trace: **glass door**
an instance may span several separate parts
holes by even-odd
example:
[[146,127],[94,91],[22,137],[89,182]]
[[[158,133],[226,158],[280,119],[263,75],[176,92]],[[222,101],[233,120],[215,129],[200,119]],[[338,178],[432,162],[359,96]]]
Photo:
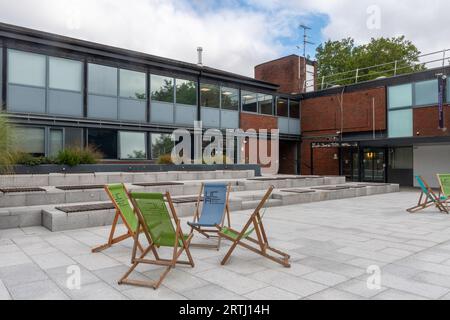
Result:
[[364,149],[363,154],[363,161],[362,180],[365,182],[385,182],[385,149]]
[[343,166],[343,173],[346,177],[347,181],[352,181],[356,182],[359,181],[359,156],[358,149],[356,148],[343,148],[342,152],[343,160],[342,164]]

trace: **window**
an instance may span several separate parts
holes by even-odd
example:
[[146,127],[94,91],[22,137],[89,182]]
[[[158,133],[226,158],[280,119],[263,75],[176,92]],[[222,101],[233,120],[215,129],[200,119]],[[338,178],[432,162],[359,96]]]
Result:
[[146,93],[146,74],[141,72],[132,71],[130,70],[120,69],[120,97],[125,98],[137,99],[141,100],[145,100],[147,96]]
[[122,131],[119,132],[120,152],[119,159],[147,159],[146,144],[146,134],[143,132],[127,132]]
[[174,79],[167,77],[155,75],[151,75],[151,99],[155,101],[174,103]]
[[424,81],[415,83],[415,105],[419,106],[422,105],[434,105],[438,103],[438,80],[436,79],[434,80]]
[[281,98],[277,98],[277,116],[284,117],[288,117],[289,113],[288,112],[288,108],[289,104],[288,103],[288,99]]
[[65,128],[64,132],[65,136],[65,147],[68,148],[79,148],[81,149],[83,145],[83,130],[79,128]]
[[252,112],[256,113],[258,112],[257,99],[257,94],[252,92],[246,91],[241,91],[242,110],[248,112]]
[[169,134],[159,134],[153,133],[155,134],[151,134],[151,153],[152,159],[156,159],[163,155],[166,155],[171,154],[172,150],[174,146],[174,142],[172,140],[172,136]]
[[46,57],[43,55],[13,50],[8,50],[8,79],[9,83],[16,84],[33,86],[42,87],[46,87]]
[[300,103],[297,101],[290,100],[290,104],[289,113],[290,118],[300,119]]
[[103,129],[88,129],[88,144],[103,154],[103,159],[117,159],[117,131],[113,130]]
[[49,136],[49,152],[50,156],[56,156],[62,149],[63,151],[63,130],[61,129],[50,129]]
[[271,95],[258,94],[258,99],[260,114],[273,115],[273,96]]
[[399,108],[408,107],[412,106],[412,84],[407,84],[403,85],[395,86],[388,88],[388,105],[389,109],[394,109]]
[[197,87],[195,82],[190,80],[176,79],[176,103],[179,104],[192,105],[196,105],[197,103]]
[[210,84],[201,84],[200,88],[201,100],[201,106],[203,107],[216,108],[220,108],[220,91],[219,86]]
[[222,87],[221,90],[221,108],[223,109],[230,110],[234,110],[238,111],[239,109],[239,90],[234,88]]
[[18,150],[25,153],[28,153],[34,156],[45,156],[45,128],[25,127],[17,127],[15,130],[16,142],[15,142]]
[[81,92],[82,82],[82,63],[79,61],[64,59],[60,58],[50,57],[49,60],[49,87],[52,89],[68,90],[72,91]]
[[388,115],[389,119],[388,120],[388,127],[389,137],[393,138],[400,137],[409,137],[413,135],[413,118],[412,109],[405,109],[403,110],[390,111]]
[[117,96],[117,69],[112,67],[105,66],[93,64],[89,64],[88,75],[88,83],[89,93],[101,95],[113,96]]

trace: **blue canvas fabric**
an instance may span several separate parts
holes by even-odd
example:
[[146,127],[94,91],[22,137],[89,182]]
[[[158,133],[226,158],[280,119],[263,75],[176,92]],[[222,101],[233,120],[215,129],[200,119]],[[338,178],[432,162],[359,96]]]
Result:
[[209,184],[204,184],[204,198],[202,210],[198,223],[187,222],[190,226],[203,227],[213,227],[222,223],[223,216],[227,200],[227,192],[228,186],[225,184]]

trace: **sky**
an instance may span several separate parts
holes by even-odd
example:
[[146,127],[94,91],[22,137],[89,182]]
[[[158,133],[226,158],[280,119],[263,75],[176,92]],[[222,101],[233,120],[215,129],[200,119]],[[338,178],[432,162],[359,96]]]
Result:
[[299,27],[300,23],[309,26],[309,40],[315,44],[307,46],[307,54],[313,58],[316,46],[327,40],[338,40],[348,37],[354,38],[357,44],[367,43],[373,37],[390,37],[404,35],[418,46],[419,50],[425,53],[450,48],[450,41],[447,36],[450,30],[447,14],[450,10],[450,1],[445,0],[229,0],[40,0],[0,0],[0,22],[8,23],[142,52],[193,63],[197,61],[196,47],[202,46],[204,50],[204,65],[253,77],[255,65],[290,54],[303,54],[303,32]]

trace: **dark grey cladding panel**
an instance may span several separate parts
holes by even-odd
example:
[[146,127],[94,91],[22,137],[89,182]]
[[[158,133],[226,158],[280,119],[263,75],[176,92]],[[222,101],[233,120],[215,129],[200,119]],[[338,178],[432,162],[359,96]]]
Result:
[[45,103],[46,99],[46,93],[44,88],[40,88],[9,84],[8,87],[8,92],[7,96],[8,98],[7,107],[9,111],[28,113],[45,113],[46,111]]
[[49,114],[62,115],[79,117],[83,117],[83,97],[81,93],[49,89],[49,97],[48,110]]
[[146,114],[147,102],[144,100],[139,100],[127,99],[119,98],[119,119],[124,120],[142,122],[146,122]]
[[118,107],[117,98],[113,97],[102,96],[92,95],[88,95],[88,117],[92,118],[107,119],[118,119]]

